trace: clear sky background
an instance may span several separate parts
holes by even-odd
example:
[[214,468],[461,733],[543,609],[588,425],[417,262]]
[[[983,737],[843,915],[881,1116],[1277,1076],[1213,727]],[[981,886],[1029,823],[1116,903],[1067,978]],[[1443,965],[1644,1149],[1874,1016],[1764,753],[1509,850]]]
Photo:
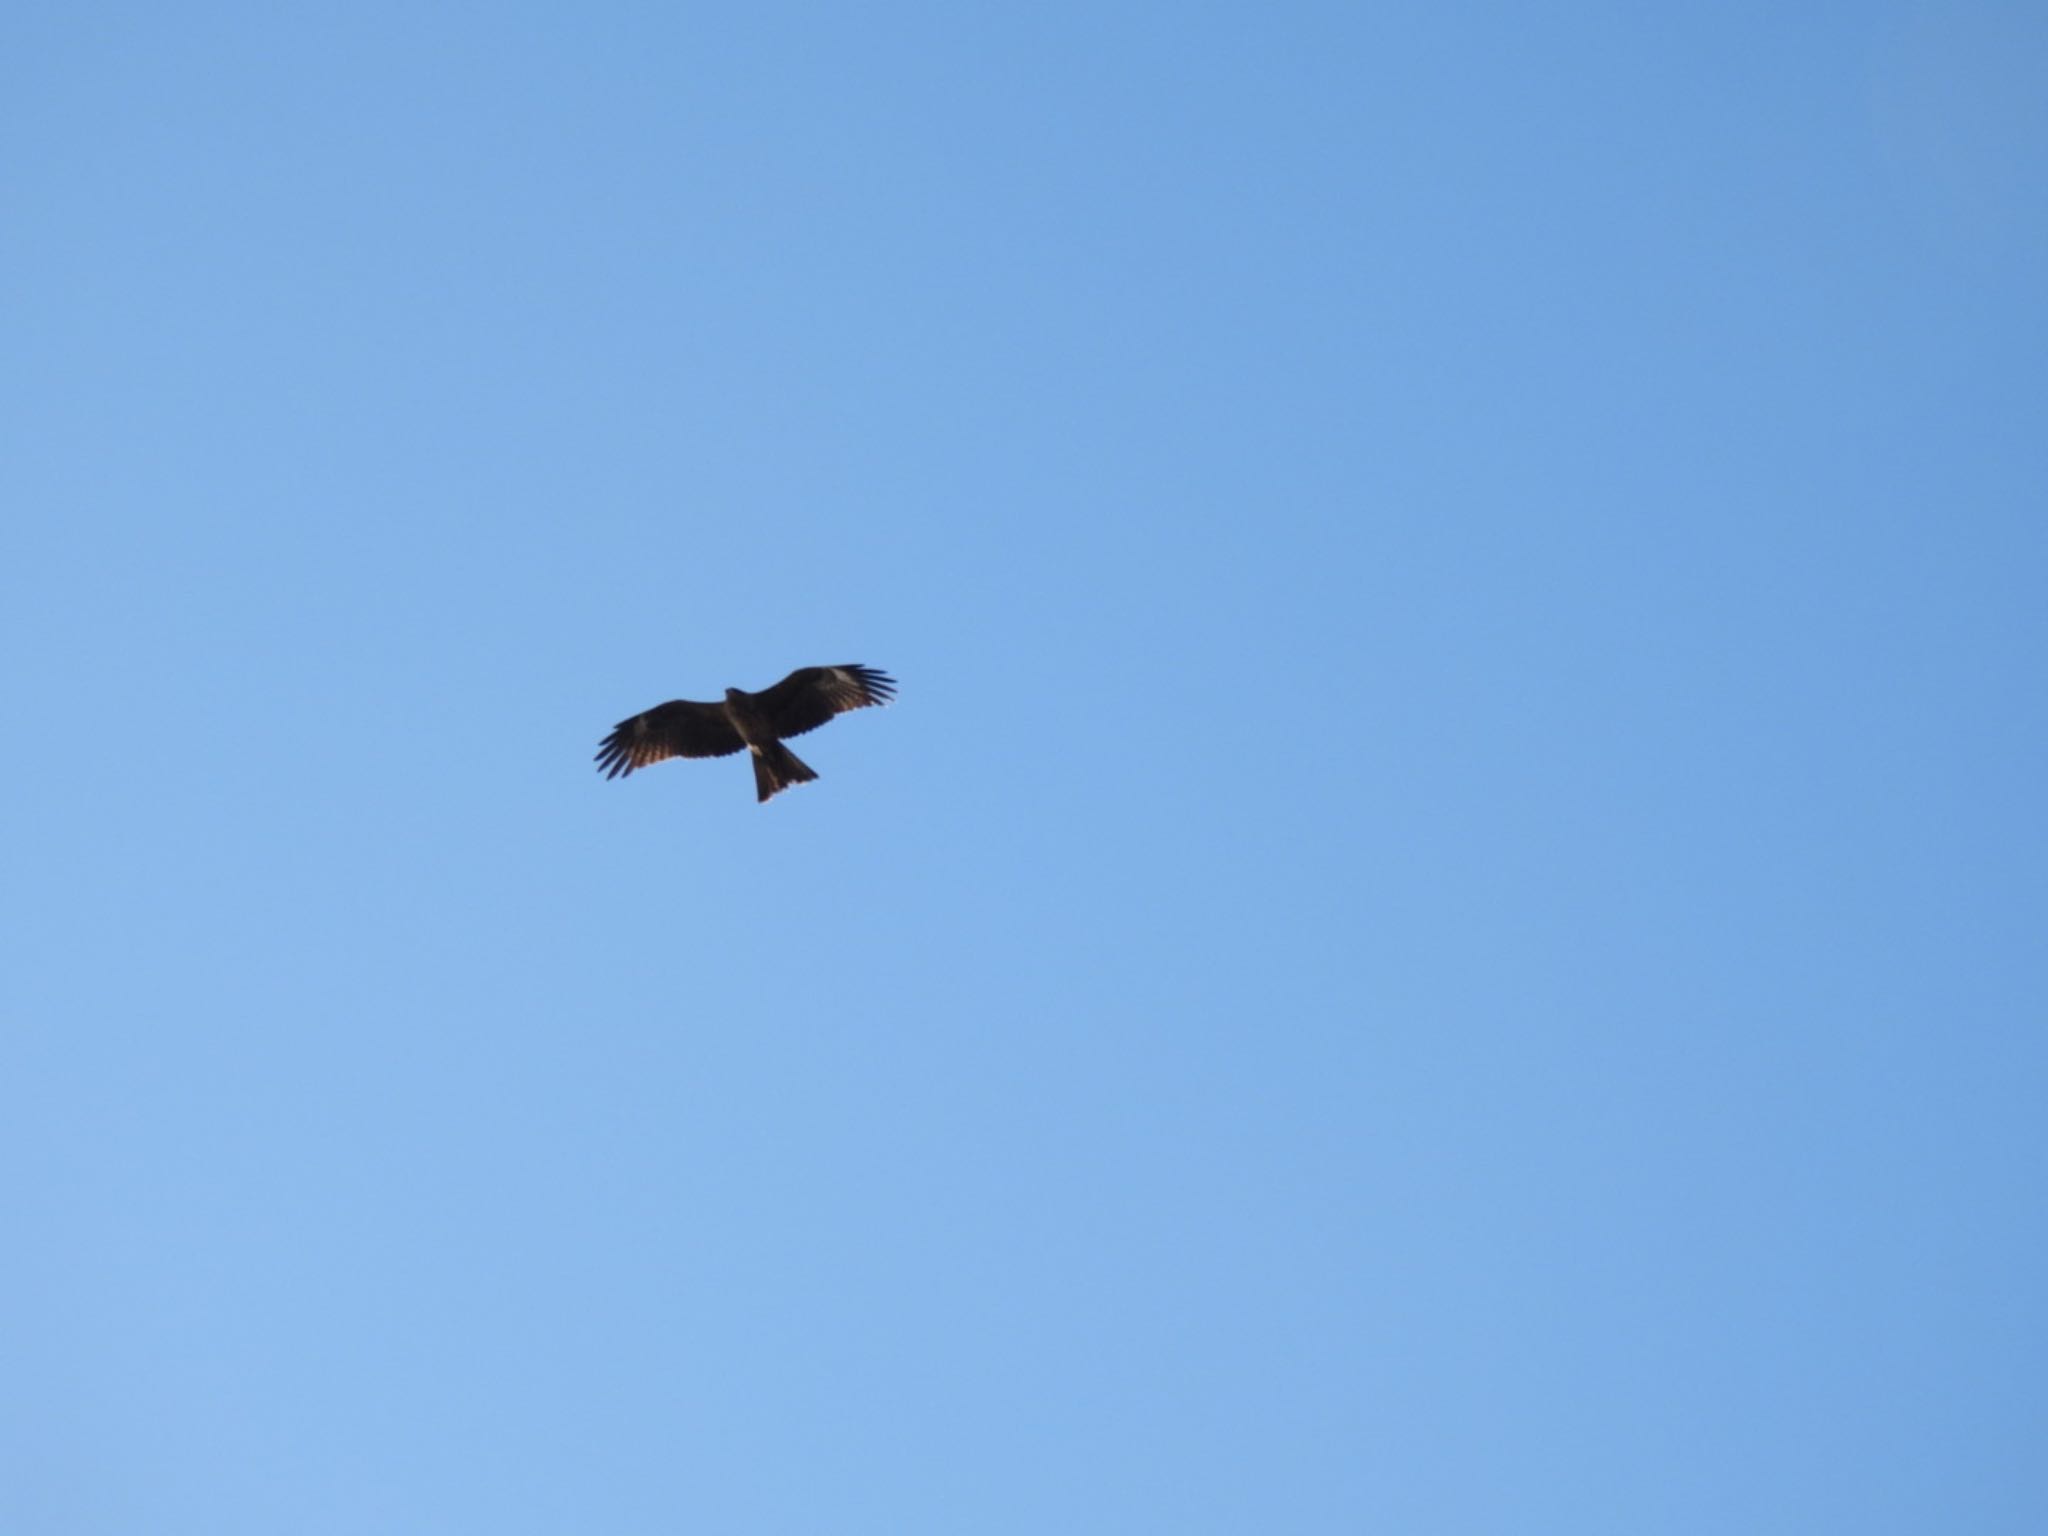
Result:
[[[18,5],[0,21],[0,596],[6,642],[0,1104],[0,1529],[30,1536],[525,1533],[2030,1533],[2048,1529],[2048,279],[2048,16],[2026,4],[368,4]],[[589,760],[610,725],[645,706],[850,660],[891,670],[902,694],[800,744],[823,779],[761,808],[737,759],[601,782]]]

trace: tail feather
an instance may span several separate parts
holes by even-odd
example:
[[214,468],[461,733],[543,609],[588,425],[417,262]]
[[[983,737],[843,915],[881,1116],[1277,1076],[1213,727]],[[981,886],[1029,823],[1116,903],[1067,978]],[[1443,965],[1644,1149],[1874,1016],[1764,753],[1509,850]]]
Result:
[[765,802],[781,790],[793,784],[809,782],[818,778],[818,774],[779,741],[769,747],[752,753],[758,801]]

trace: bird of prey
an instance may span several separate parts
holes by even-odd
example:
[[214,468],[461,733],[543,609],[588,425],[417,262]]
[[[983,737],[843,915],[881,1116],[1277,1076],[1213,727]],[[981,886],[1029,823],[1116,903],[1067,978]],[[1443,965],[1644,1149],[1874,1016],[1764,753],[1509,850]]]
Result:
[[595,761],[608,780],[672,757],[699,758],[726,756],[746,750],[751,754],[759,802],[765,802],[788,785],[813,781],[819,776],[783,744],[783,739],[814,730],[842,712],[890,702],[897,686],[885,673],[859,664],[800,668],[766,690],[752,693],[729,687],[721,704],[674,699],[619,723],[603,742]]

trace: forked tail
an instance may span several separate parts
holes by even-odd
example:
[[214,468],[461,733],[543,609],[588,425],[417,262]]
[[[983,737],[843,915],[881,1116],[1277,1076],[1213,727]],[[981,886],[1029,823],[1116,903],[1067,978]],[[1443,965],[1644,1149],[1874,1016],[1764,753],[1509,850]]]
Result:
[[765,748],[752,753],[758,801],[765,802],[781,790],[793,784],[808,782],[818,778],[818,774],[800,759],[781,742],[776,742]]

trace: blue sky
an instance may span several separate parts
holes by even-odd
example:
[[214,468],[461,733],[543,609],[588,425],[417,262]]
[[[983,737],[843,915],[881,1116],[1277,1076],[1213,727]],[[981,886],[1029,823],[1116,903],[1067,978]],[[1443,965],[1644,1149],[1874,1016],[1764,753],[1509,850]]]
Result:
[[[372,4],[17,7],[0,25],[0,588],[7,645],[0,1168],[0,1526],[25,1533],[665,1532],[2035,1533],[2046,1520],[2048,729],[2040,678],[2048,632],[2048,27],[2030,6],[408,5]],[[852,660],[894,672],[902,698],[805,740],[822,781],[757,807],[742,763],[682,763],[604,784],[588,760],[613,722],[648,705]]]

